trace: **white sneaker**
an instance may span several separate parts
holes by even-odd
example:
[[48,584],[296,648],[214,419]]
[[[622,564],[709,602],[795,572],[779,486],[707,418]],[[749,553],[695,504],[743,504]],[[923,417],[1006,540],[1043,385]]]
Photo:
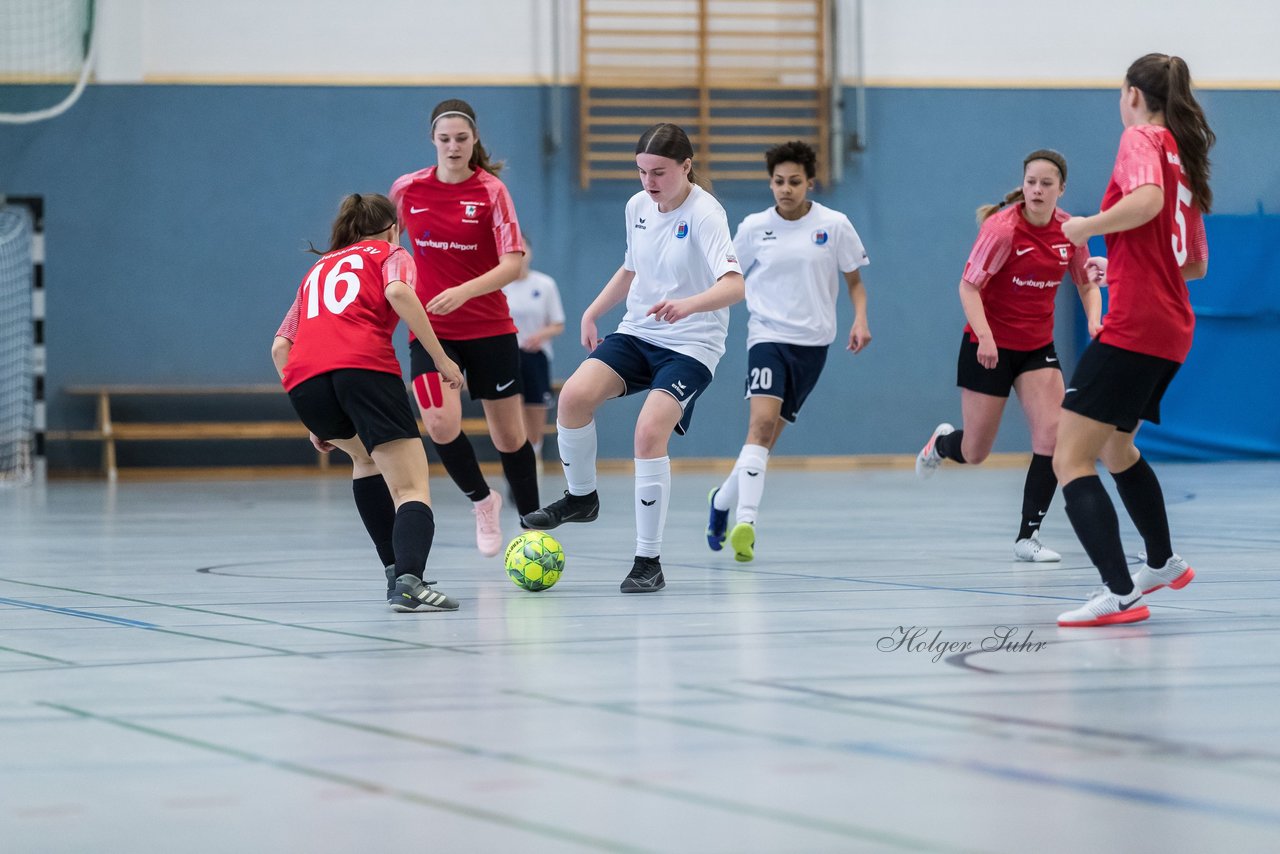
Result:
[[1081,607],[1058,615],[1057,624],[1061,627],[1088,627],[1139,622],[1150,618],[1149,610],[1143,601],[1141,592],[1137,587],[1128,595],[1122,596],[1112,593],[1106,586],[1093,591],[1087,603]]
[[491,490],[489,496],[479,502],[473,502],[472,509],[476,517],[476,541],[478,549],[484,557],[495,557],[502,549],[503,539],[500,523],[500,511],[504,502],[498,492]]
[[917,477],[921,479],[926,479],[934,474],[942,461],[942,457],[938,455],[935,448],[936,440],[941,436],[954,432],[955,428],[950,423],[941,423],[935,429],[930,439],[916,457],[915,469]]
[[1055,551],[1044,546],[1039,540],[1037,532],[1033,532],[1030,537],[1015,541],[1014,554],[1016,560],[1035,563],[1046,562],[1061,562],[1061,555]]
[[1140,570],[1131,576],[1136,588],[1145,595],[1166,587],[1176,590],[1181,589],[1191,582],[1195,576],[1195,571],[1176,553],[1160,568],[1153,568],[1145,565],[1145,553],[1142,557],[1144,564]]

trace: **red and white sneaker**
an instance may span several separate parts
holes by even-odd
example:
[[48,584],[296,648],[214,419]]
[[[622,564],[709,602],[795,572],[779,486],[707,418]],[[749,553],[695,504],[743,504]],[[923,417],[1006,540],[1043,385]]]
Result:
[[503,548],[503,537],[500,524],[500,511],[504,502],[498,492],[491,490],[488,496],[481,501],[473,502],[472,509],[476,517],[476,541],[478,549],[484,557],[495,557]]
[[1179,555],[1175,554],[1160,568],[1153,568],[1144,564],[1140,570],[1132,575],[1134,586],[1145,595],[1166,587],[1176,590],[1182,589],[1194,579],[1196,573]]
[[1088,602],[1080,608],[1060,614],[1056,623],[1061,627],[1092,627],[1139,622],[1150,618],[1149,610],[1143,601],[1141,592],[1137,587],[1129,594],[1122,596],[1113,593],[1105,586],[1092,592]]
[[915,471],[918,478],[927,479],[933,475],[942,462],[942,457],[937,454],[935,447],[936,442],[939,437],[954,432],[955,428],[949,423],[942,423],[936,427],[928,442],[917,455],[915,466]]

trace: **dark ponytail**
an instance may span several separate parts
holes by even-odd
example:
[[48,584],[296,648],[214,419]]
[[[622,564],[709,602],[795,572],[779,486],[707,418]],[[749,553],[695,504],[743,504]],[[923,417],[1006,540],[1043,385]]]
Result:
[[1153,113],[1163,113],[1164,123],[1177,142],[1179,159],[1186,174],[1195,203],[1202,213],[1210,213],[1213,197],[1209,181],[1211,170],[1209,151],[1216,142],[1216,137],[1193,93],[1189,68],[1181,57],[1153,53],[1144,56],[1134,62],[1126,72],[1126,84],[1142,91],[1148,109]]
[[[1067,173],[1067,164],[1064,156],[1058,152],[1050,149],[1039,149],[1027,155],[1023,160],[1024,176],[1028,165],[1035,160],[1044,160],[1051,163],[1058,169],[1060,176],[1060,182],[1065,188]],[[980,225],[992,215],[1004,207],[1024,201],[1024,194],[1022,188],[1018,187],[1009,193],[998,203],[979,206],[975,211],[977,223]]]
[[473,169],[480,168],[496,177],[505,165],[502,161],[491,162],[487,151],[480,141],[475,111],[467,101],[459,99],[448,99],[436,105],[431,114],[431,128],[433,136],[437,120],[446,114],[454,114],[468,121],[475,137],[473,152],[468,166]]
[[[634,150],[636,154],[648,153],[668,158],[682,164],[687,159],[692,161],[694,152],[690,141],[685,131],[680,127],[672,123],[660,123],[652,126],[641,135]],[[711,181],[697,174],[692,164],[688,176],[689,182],[697,185],[707,192],[711,192]]]
[[310,244],[309,251],[320,256],[385,232],[397,223],[397,215],[394,206],[387,197],[379,194],[351,194],[342,201],[339,212],[332,225],[330,247],[323,253]]

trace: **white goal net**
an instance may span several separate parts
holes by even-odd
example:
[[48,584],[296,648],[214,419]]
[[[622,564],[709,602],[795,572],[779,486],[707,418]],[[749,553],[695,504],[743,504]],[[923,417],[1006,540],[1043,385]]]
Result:
[[61,115],[77,101],[88,82],[93,62],[94,0],[0,0],[0,122],[13,124],[37,122]]
[[33,331],[33,270],[34,228],[30,211],[19,206],[0,206],[0,486],[29,482],[32,478],[35,435],[35,351]]

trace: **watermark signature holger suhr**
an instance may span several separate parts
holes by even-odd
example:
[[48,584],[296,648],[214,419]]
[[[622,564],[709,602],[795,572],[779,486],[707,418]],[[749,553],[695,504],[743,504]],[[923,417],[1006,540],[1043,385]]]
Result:
[[903,651],[930,654],[933,662],[939,662],[944,657],[952,654],[972,651],[995,652],[1039,652],[1049,645],[1049,641],[1033,641],[1034,629],[1027,631],[1025,638],[1017,639],[1021,631],[1019,627],[1003,626],[994,627],[991,633],[977,642],[968,640],[962,641],[944,640],[941,629],[934,631],[927,627],[899,627],[877,640],[876,647],[881,652]]

